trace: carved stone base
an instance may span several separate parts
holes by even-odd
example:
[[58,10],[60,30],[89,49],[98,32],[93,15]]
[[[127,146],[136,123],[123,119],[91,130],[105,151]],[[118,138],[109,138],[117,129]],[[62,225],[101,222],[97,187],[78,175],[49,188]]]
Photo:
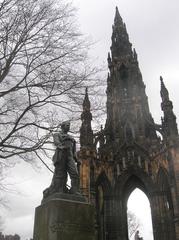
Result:
[[44,202],[43,204],[36,208],[35,214],[34,233],[33,240],[85,240],[95,240],[95,234],[94,207],[86,203],[61,199],[55,198],[57,199],[50,199]]
[[58,199],[63,200],[72,201],[83,202],[87,202],[87,201],[84,196],[80,194],[76,194],[62,193],[55,193],[42,200],[42,204],[47,202],[51,200],[60,200]]

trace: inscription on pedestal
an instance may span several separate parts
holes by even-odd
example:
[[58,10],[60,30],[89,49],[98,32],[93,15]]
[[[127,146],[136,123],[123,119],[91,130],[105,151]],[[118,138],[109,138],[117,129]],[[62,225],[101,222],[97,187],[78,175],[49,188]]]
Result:
[[51,231],[54,232],[61,232],[61,233],[70,231],[79,232],[91,232],[93,230],[93,226],[88,226],[84,224],[79,224],[81,225],[77,224],[73,223],[73,224],[62,222],[57,222],[53,223],[50,227]]
[[36,211],[34,230],[34,240],[91,240],[95,240],[94,213],[94,207],[86,203],[71,201],[67,201],[60,199],[59,200],[55,199],[56,200],[50,200],[46,202],[37,208]]

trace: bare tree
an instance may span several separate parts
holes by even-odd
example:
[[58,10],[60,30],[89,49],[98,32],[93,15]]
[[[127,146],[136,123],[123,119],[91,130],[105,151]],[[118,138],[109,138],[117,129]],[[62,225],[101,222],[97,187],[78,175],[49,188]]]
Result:
[[129,211],[127,212],[128,220],[128,233],[129,239],[132,239],[132,237],[134,234],[138,229],[140,225],[140,223],[136,216],[133,212]]
[[8,164],[5,160],[16,156],[20,157],[27,161],[31,161],[35,157],[41,158],[42,154],[47,154],[48,144],[49,138],[52,131],[60,122],[63,118],[72,116],[72,112],[76,111],[76,107],[82,87],[85,85],[85,81],[90,77],[93,71],[86,67],[86,52],[87,46],[75,25],[74,10],[71,5],[63,0],[53,1],[55,0],[1,0],[0,3],[0,133],[0,164]]

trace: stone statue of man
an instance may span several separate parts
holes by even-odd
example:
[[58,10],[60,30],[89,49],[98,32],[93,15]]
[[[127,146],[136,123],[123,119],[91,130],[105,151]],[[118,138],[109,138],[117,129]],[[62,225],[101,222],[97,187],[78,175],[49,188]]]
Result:
[[71,193],[75,194],[79,192],[79,177],[77,169],[75,162],[77,162],[76,149],[76,144],[75,139],[71,137],[68,133],[70,129],[70,123],[71,122],[67,121],[61,124],[61,131],[58,132],[53,135],[54,140],[54,144],[56,147],[55,153],[53,157],[53,162],[55,167],[55,171],[54,175],[53,180],[54,185],[58,188],[58,192],[64,192],[66,188],[67,177],[67,173],[69,174],[71,181],[71,186],[70,193]]
[[[70,129],[70,121],[66,121],[61,124],[61,131],[57,132],[53,134],[54,144],[56,148],[55,153],[53,157],[53,161],[55,168],[51,186],[44,191],[44,198],[45,198],[54,193],[64,193],[79,194],[79,175],[77,169],[76,163],[74,162],[77,162],[76,149],[76,143],[74,138],[68,134],[68,133]],[[69,191],[66,187],[67,179],[67,173],[69,174],[71,181],[71,188]]]

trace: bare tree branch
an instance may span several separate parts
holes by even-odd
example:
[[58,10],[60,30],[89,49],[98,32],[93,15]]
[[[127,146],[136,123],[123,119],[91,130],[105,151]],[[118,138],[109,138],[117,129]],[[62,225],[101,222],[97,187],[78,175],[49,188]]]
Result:
[[128,220],[128,231],[129,239],[132,239],[132,237],[136,231],[137,231],[140,225],[140,223],[136,216],[133,212],[129,211],[127,212]]
[[16,156],[18,156],[26,161],[31,161],[36,158],[41,159],[43,155],[48,156],[49,143],[52,133],[63,119],[70,115],[74,118],[74,112],[79,113],[78,105],[81,100],[82,94],[87,83],[93,86],[94,84],[92,77],[95,73],[95,69],[90,68],[87,62],[87,57],[86,50],[89,46],[77,29],[74,17],[75,11],[71,5],[63,0],[54,1],[50,0],[4,0],[0,2],[0,129],[1,133],[0,138],[0,158],[4,160]]

